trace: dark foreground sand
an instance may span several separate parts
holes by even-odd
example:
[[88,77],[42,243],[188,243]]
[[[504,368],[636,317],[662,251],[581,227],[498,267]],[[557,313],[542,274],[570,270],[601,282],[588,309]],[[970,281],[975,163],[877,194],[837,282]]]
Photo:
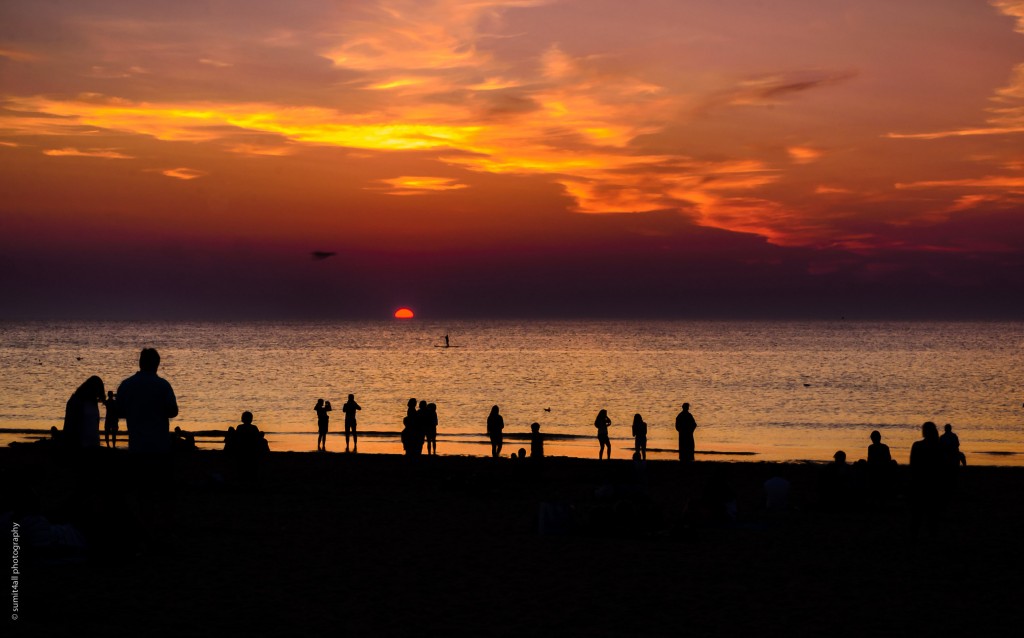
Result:
[[[179,472],[174,539],[139,554],[121,464],[124,455],[106,456],[106,470],[95,470],[85,486],[39,445],[0,450],[3,510],[36,508],[53,522],[75,522],[87,532],[90,546],[81,562],[54,560],[55,555],[21,545],[19,620],[6,626],[21,635],[172,636],[207,635],[383,636],[888,635],[1012,635],[1020,631],[1024,469],[969,466],[961,474],[959,487],[940,528],[922,538],[912,538],[906,499],[878,506],[855,503],[831,510],[817,504],[818,465],[701,462],[688,468],[666,461],[648,463],[648,499],[594,493],[602,486],[629,484],[633,472],[629,462],[549,458],[541,470],[509,461],[466,457],[406,458],[384,455],[273,453],[266,460],[259,485],[240,484],[217,451],[194,453]],[[723,479],[737,491],[738,524],[720,527],[700,520],[696,504],[710,481]],[[776,474],[792,480],[795,510],[774,517],[765,512],[762,482]],[[547,535],[537,533],[541,502],[571,515]]]

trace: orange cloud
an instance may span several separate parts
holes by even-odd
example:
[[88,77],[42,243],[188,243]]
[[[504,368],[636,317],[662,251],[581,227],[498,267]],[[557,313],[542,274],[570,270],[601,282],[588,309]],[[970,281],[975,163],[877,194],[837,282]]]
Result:
[[184,180],[190,180],[205,176],[207,173],[195,169],[187,168],[176,168],[159,171],[160,173],[168,177]]
[[410,195],[419,195],[434,192],[440,192],[467,188],[469,186],[451,178],[415,176],[402,176],[400,177],[377,180],[378,185],[376,189],[391,195],[405,196]]
[[93,149],[81,150],[73,148],[65,148],[61,149],[50,149],[41,151],[44,155],[58,157],[87,157],[107,159],[134,159],[134,157],[120,152],[113,149]]

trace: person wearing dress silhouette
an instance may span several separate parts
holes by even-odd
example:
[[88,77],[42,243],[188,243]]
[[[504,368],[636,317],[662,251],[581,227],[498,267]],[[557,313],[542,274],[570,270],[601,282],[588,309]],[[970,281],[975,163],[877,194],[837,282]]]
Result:
[[607,414],[607,410],[603,409],[599,411],[594,424],[597,431],[597,437],[600,445],[599,454],[599,459],[603,458],[605,449],[607,448],[607,457],[610,461],[611,455],[611,448],[608,428],[611,424],[611,421]]
[[543,436],[540,431],[540,424],[536,422],[531,424],[531,435],[530,439],[531,443],[530,457],[534,459],[540,459],[544,457],[544,443]]
[[346,451],[349,452],[349,440],[351,435],[353,445],[352,451],[357,451],[357,423],[356,412],[362,409],[354,399],[354,394],[349,394],[347,401],[342,408],[345,415],[345,429]]
[[639,453],[641,460],[646,461],[646,453],[648,426],[643,420],[641,415],[638,412],[634,417],[632,425],[632,434],[635,440],[635,452]]
[[496,458],[500,457],[503,444],[503,436],[504,422],[503,418],[499,413],[499,406],[495,405],[491,409],[490,413],[487,419],[487,433],[491,443],[492,453],[492,457]]
[[115,448],[116,444],[117,433],[119,428],[118,424],[119,418],[117,411],[117,403],[115,395],[113,391],[107,391],[107,398],[104,402],[105,408],[104,424],[105,446]]
[[694,417],[689,411],[690,403],[682,403],[682,410],[677,416],[675,422],[675,428],[678,432],[679,450],[679,460],[683,462],[694,462],[695,449],[694,432],[697,426]]
[[935,423],[928,421],[922,425],[922,439],[912,444],[910,455],[910,485],[912,516],[912,531],[916,535],[923,525],[932,529],[936,524],[941,513],[944,485],[945,456]]
[[318,434],[317,445],[317,451],[326,451],[326,441],[329,424],[329,413],[332,409],[329,401],[319,398],[314,408],[317,415]]
[[403,420],[403,429],[401,433],[401,442],[406,455],[412,455],[415,436],[416,422],[416,410],[417,402],[415,398],[410,398],[407,403],[407,413]]
[[98,404],[104,401],[104,386],[100,377],[94,375],[90,377],[77,388],[66,403],[62,440],[69,449],[82,450],[100,447],[99,428],[100,417]]
[[436,455],[436,446],[438,419],[437,406],[433,402],[426,405],[426,413],[424,417],[425,435],[428,455]]

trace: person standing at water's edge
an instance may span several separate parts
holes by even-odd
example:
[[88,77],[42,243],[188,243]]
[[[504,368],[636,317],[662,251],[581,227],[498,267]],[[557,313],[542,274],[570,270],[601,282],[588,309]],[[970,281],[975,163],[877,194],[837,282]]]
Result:
[[136,453],[164,455],[170,451],[170,432],[169,421],[178,415],[178,408],[174,392],[169,382],[157,375],[160,362],[160,354],[154,348],[144,348],[139,357],[139,372],[123,381],[116,392],[119,413],[125,420],[129,438],[128,443],[130,452]]
[[598,432],[598,439],[600,447],[599,454],[599,460],[603,457],[605,448],[607,448],[607,457],[610,461],[611,455],[611,448],[608,428],[611,424],[611,421],[607,414],[607,410],[603,409],[599,411],[594,424]]
[[641,414],[635,414],[632,426],[632,431],[635,441],[635,452],[639,453],[641,460],[646,460],[646,451],[648,428],[647,424],[643,420]]
[[349,438],[352,437],[353,445],[353,452],[357,451],[357,425],[356,412],[362,409],[354,399],[354,394],[349,394],[347,402],[343,405],[342,409],[345,415],[345,429],[346,451],[349,451]]
[[491,443],[492,453],[492,457],[499,458],[503,444],[503,436],[504,422],[503,418],[499,413],[499,406],[494,404],[487,419],[487,433]]
[[329,413],[332,409],[329,401],[325,402],[325,399],[318,399],[314,409],[317,415],[318,427],[317,451],[326,451],[326,440],[329,424]]
[[675,422],[675,428],[678,432],[679,448],[679,460],[683,462],[690,462],[694,461],[695,448],[694,433],[697,426],[695,419],[689,411],[690,403],[682,403],[682,410],[677,416]]

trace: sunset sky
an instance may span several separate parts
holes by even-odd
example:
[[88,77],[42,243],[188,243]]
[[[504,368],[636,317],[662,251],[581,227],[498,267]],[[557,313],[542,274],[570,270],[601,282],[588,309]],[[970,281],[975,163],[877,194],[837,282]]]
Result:
[[[0,318],[387,318],[400,306],[412,307],[419,317],[1024,317],[1024,0],[630,0],[179,1],[175,2],[8,0],[0,8]],[[338,254],[312,260],[316,250]]]

